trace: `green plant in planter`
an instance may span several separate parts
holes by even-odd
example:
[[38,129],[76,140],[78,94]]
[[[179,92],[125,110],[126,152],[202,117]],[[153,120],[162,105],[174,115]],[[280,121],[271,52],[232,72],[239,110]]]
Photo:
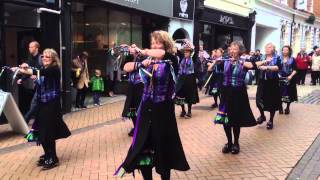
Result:
[[314,24],[316,18],[314,14],[311,14],[307,20],[306,18],[306,22],[310,24]]

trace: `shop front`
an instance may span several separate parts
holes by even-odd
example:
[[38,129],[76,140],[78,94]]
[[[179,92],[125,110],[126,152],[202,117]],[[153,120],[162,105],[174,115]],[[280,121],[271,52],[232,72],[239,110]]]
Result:
[[[36,9],[42,7],[53,8],[57,6],[57,2],[45,0],[5,0],[0,2],[0,67],[5,66],[17,66],[26,61],[29,55],[28,48],[29,41],[38,41],[40,44],[42,49],[46,47],[50,47],[55,49],[59,52],[60,44],[56,39],[59,39],[59,18],[55,15],[44,13],[38,13]],[[0,78],[0,89],[12,93],[22,113],[26,112],[29,108],[30,102],[26,101],[25,102],[26,96],[24,89],[17,85],[15,81],[13,81],[12,76],[9,72],[4,72]],[[49,39],[46,37],[52,37]]]
[[199,36],[199,45],[203,45],[205,50],[210,51],[219,48],[227,49],[228,45],[233,41],[239,41],[243,43],[248,50],[250,48],[251,38],[251,29],[254,23],[254,18],[255,14],[251,13],[248,17],[239,16],[234,14],[227,13],[206,7],[203,11],[199,16],[199,19],[195,26],[198,26],[199,30],[198,32]]
[[[172,16],[172,0],[166,0],[160,1],[152,0],[148,1],[108,0],[93,0],[89,1],[80,0],[71,2],[71,33],[70,37],[71,47],[71,55],[68,60],[70,61],[69,72],[72,65],[72,59],[76,58],[81,52],[85,51],[89,53],[88,66],[90,76],[92,76],[95,69],[100,69],[105,80],[106,87],[104,95],[109,95],[109,91],[119,94],[124,93],[123,84],[124,86],[123,72],[120,67],[123,61],[123,57],[118,58],[118,54],[110,56],[111,48],[126,44],[137,44],[139,47],[146,48],[150,47],[150,33],[155,30],[168,30],[170,17]],[[69,107],[75,99],[76,92],[74,88],[70,96],[74,98],[69,100],[68,105]]]
[[177,43],[182,39],[189,39],[192,43],[193,39],[193,35],[194,29],[193,30],[194,23],[193,25],[194,13],[194,6],[195,1],[193,0],[186,1],[182,0],[173,0],[173,16],[170,20],[168,32],[172,35],[172,37]]

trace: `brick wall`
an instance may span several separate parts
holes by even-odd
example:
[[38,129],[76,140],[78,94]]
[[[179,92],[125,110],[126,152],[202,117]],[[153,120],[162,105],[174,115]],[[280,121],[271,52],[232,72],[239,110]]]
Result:
[[320,0],[314,0],[314,5],[313,5],[315,17],[316,16],[320,18]]
[[289,7],[294,8],[295,6],[294,2],[296,1],[294,0],[288,0],[288,3]]

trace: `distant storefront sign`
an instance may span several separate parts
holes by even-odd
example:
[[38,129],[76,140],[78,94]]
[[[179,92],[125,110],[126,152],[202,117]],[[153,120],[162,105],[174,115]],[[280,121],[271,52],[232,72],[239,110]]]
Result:
[[184,19],[193,20],[194,12],[194,0],[173,0],[173,17],[180,18]]

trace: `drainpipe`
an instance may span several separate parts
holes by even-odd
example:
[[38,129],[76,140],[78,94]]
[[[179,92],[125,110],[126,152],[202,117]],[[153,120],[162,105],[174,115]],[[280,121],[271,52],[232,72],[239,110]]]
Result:
[[294,2],[293,6],[294,12],[292,16],[291,30],[290,43],[290,48],[292,46],[293,36],[294,31],[295,19],[296,4],[296,0],[292,1]]

